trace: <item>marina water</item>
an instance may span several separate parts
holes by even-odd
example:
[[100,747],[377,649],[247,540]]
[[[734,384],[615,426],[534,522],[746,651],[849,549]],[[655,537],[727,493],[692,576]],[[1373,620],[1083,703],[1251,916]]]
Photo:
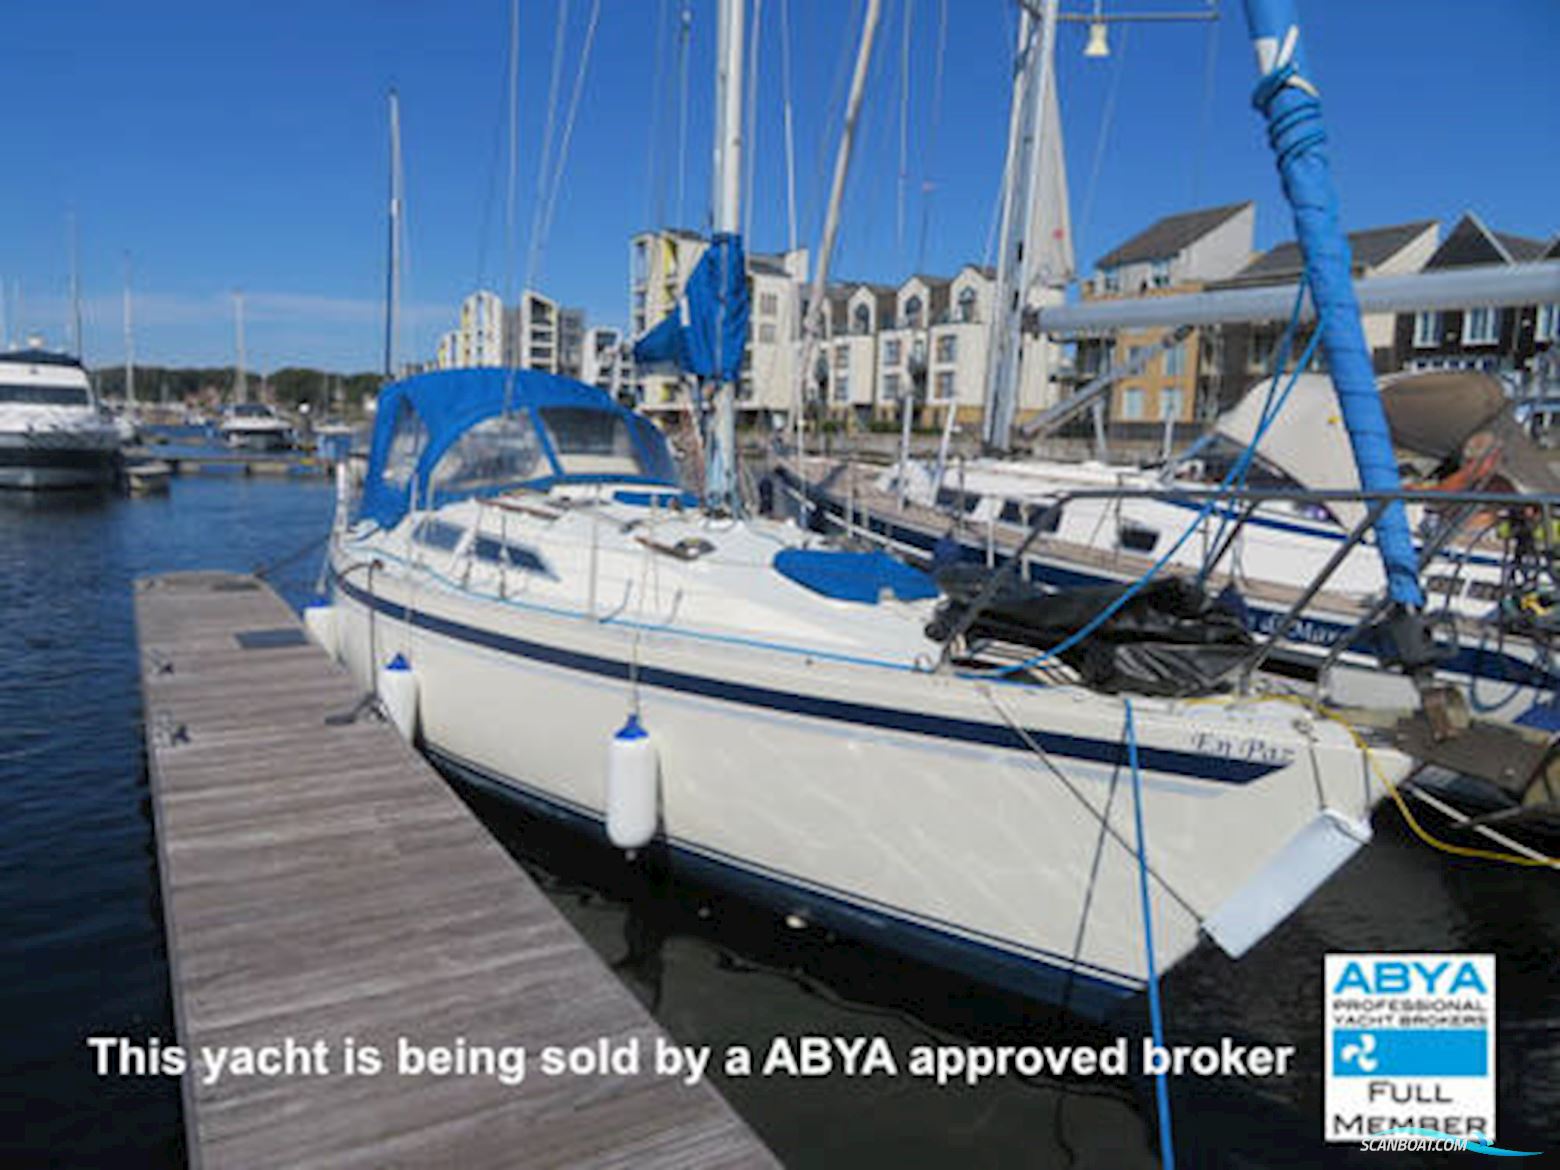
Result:
[[[7,1166],[174,1166],[184,1160],[177,1082],[95,1077],[85,1041],[91,1035],[174,1038],[143,750],[130,582],[139,574],[189,568],[251,569],[272,565],[271,582],[296,606],[312,595],[333,499],[327,480],[185,476],[162,498],[0,495],[0,922],[0,1017],[8,1114],[0,1154]],[[1296,916],[1237,965],[1205,947],[1165,982],[1169,1040],[1189,1044],[1227,1036],[1297,1047],[1298,1068],[1288,1077],[1258,1081],[1182,1079],[1172,1083],[1176,1141],[1188,1166],[1316,1165],[1321,1149],[1322,956],[1329,951],[1490,951],[1498,955],[1501,1146],[1560,1151],[1560,890],[1552,876],[1437,856],[1406,834],[1389,805],[1376,816],[1377,839]],[[883,1036],[900,1055],[919,1044],[1102,1044],[1141,1025],[1139,1005],[1117,1026],[1101,1028],[775,916],[670,877],[652,859],[635,865],[479,793],[463,793],[477,814],[681,1044],[766,1048],[774,1036]],[[716,1079],[720,1089],[788,1167],[965,1166],[1149,1167],[1157,1164],[1151,1092],[1133,1081],[996,1077],[973,1087],[942,1087],[908,1076]],[[1370,1165],[1369,1156],[1329,1147],[1330,1165]],[[1436,1165],[1443,1156],[1398,1154],[1393,1165]]]

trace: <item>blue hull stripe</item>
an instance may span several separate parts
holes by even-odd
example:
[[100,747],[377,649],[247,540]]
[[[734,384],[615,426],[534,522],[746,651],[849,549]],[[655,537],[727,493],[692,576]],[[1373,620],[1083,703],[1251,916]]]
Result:
[[[636,676],[642,685],[807,717],[1028,753],[1030,749],[1022,736],[1008,725],[929,715],[917,712],[796,693],[643,665]],[[347,597],[385,616],[450,638],[562,668],[627,681],[631,675],[630,662],[582,653],[461,623],[370,594],[336,576],[335,586]],[[1171,749],[1147,747],[1138,751],[1143,767],[1154,772],[1236,785],[1248,784],[1280,769],[1283,765],[1251,760],[1239,760]],[[1126,766],[1126,744],[1030,728],[1026,734],[1049,755],[1115,766]]]
[[[780,872],[756,868],[728,854],[675,839],[662,838],[671,852],[673,867],[689,877],[786,913],[801,912],[810,922],[937,966],[955,970],[1027,997],[1052,1002],[1097,1019],[1104,1019],[1113,1007],[1141,990],[1141,979],[1081,960],[1076,965],[1060,954],[970,935],[941,920],[911,917],[898,908],[857,901],[844,892],[807,883]],[[427,743],[423,749],[444,772],[513,801],[576,832],[606,841],[601,818],[593,812],[514,779],[496,774]]]

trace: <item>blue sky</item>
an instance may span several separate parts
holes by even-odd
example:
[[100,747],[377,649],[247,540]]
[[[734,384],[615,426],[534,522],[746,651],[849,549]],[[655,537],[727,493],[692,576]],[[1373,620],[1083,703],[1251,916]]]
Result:
[[[404,352],[429,353],[462,295],[481,282],[502,292],[526,270],[559,0],[521,0],[521,121],[515,261],[507,261],[502,126],[508,0],[276,0],[270,3],[63,0],[8,8],[6,69],[0,75],[7,176],[0,186],[0,265],[10,334],[25,328],[62,342],[68,310],[68,214],[78,221],[89,362],[121,360],[120,294],[125,253],[133,257],[139,359],[176,365],[232,360],[231,290],[244,289],[251,365],[370,369],[378,363],[385,249],[386,89],[401,91],[408,214]],[[1346,224],[1361,227],[1476,210],[1496,229],[1547,238],[1560,229],[1559,0],[1310,0],[1301,6],[1312,65],[1324,99]],[[945,271],[986,256],[1004,145],[1014,0],[887,0],[835,269],[843,277],[894,281],[913,270]],[[1254,197],[1259,248],[1289,237],[1287,218],[1258,120],[1247,102],[1254,73],[1240,5],[1229,0],[1211,38],[1204,25],[1135,25],[1107,62],[1083,60],[1081,26],[1061,30],[1059,73],[1078,257],[1083,265],[1161,214]],[[714,0],[692,0],[686,161],[678,210],[675,19],[682,0],[603,0],[557,207],[537,265],[539,287],[604,323],[626,321],[628,236],[648,224],[707,224]],[[763,0],[751,248],[775,251],[788,242],[783,156],[780,14],[789,5],[800,242],[815,243],[863,0]],[[593,0],[569,0],[558,122],[567,106]],[[898,213],[901,58],[906,4],[911,17],[905,212]],[[940,102],[933,100],[940,14],[947,20]],[[1196,7],[1202,0],[1132,0],[1131,10]],[[1114,86],[1114,109],[1100,150],[1102,121]]]

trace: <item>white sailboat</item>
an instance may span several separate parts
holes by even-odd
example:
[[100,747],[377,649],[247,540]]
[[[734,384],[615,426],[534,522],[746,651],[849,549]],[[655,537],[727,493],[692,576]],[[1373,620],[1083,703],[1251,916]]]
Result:
[[242,294],[234,293],[237,364],[235,370],[233,400],[225,410],[218,426],[219,437],[229,446],[256,451],[272,451],[290,448],[293,444],[293,430],[290,424],[279,416],[268,403],[249,401],[245,363]]
[[[944,659],[925,633],[938,593],[927,577],[883,555],[834,550],[792,524],[744,516],[737,505],[727,423],[743,338],[727,332],[747,294],[736,201],[740,163],[742,0],[721,0],[718,56],[715,240],[689,284],[684,306],[656,332],[718,388],[708,495],[703,505],[681,490],[664,437],[597,388],[530,370],[478,369],[430,373],[383,388],[361,501],[339,514],[329,557],[330,605],[311,611],[308,624],[408,734],[447,769],[628,846],[665,850],[675,867],[698,872],[788,912],[1093,1013],[1142,988],[1150,970],[1137,884],[1145,866],[1160,970],[1210,938],[1236,956],[1262,938],[1369,838],[1369,811],[1412,762],[1378,737],[1281,701],[1129,699],[1084,688],[1063,668],[1011,674],[1005,661]],[[869,0],[853,91],[859,100],[880,4]],[[1146,854],[1133,841],[1133,782],[1149,832]],[[713,352],[672,333],[694,321]]]

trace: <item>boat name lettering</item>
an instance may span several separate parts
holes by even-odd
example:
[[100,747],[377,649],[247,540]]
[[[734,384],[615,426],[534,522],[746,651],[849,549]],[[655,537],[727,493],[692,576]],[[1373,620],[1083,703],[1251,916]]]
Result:
[[1204,731],[1192,733],[1192,745],[1197,752],[1234,760],[1260,762],[1281,766],[1290,764],[1295,758],[1294,748],[1279,745],[1253,737],[1241,738]]

